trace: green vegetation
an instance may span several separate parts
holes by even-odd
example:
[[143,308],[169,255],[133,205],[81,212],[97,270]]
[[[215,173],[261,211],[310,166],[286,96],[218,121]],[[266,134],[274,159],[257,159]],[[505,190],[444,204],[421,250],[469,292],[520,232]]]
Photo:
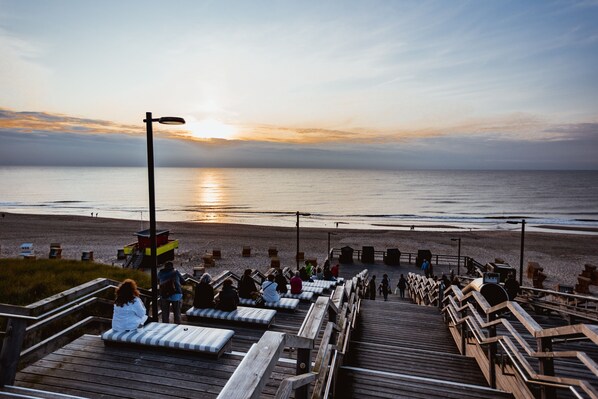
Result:
[[16,305],[27,305],[100,277],[121,281],[127,278],[133,278],[141,288],[147,288],[151,286],[150,276],[142,271],[126,269],[101,264],[71,260],[46,260],[0,259],[0,303],[4,303]]

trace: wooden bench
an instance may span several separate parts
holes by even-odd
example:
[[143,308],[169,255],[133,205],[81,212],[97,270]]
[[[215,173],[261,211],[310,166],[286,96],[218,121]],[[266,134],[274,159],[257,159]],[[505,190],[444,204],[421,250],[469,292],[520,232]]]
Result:
[[191,308],[185,313],[189,317],[222,320],[241,323],[256,324],[263,326],[269,327],[273,321],[277,310],[269,309],[245,307],[239,306],[236,310],[229,312],[224,311],[211,308]]
[[[288,310],[295,311],[298,307],[300,300],[298,299],[286,298],[282,298],[276,302],[265,302],[264,305],[265,308],[276,309]],[[240,298],[239,303],[243,305],[254,307],[256,307],[255,300],[246,298]]]
[[290,289],[288,289],[290,290],[286,292],[288,293],[280,294],[281,298],[289,298],[298,299],[301,301],[313,301],[313,296],[316,295],[312,292],[304,291],[298,294],[291,294]]
[[188,351],[204,353],[219,357],[225,352],[230,350],[232,344],[231,339],[234,334],[233,330],[185,325],[181,325],[151,322],[141,328],[135,330],[115,332],[111,329],[103,333],[101,337],[105,343],[112,343],[151,346]]

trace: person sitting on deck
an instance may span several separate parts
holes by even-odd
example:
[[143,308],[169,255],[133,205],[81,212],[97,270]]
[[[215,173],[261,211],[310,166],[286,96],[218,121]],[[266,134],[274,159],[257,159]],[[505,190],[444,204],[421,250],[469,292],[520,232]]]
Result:
[[322,268],[318,267],[317,266],[316,273],[316,279],[320,280],[323,279],[323,272]]
[[307,276],[311,278],[311,277],[314,273],[313,265],[308,261],[306,259],[305,263],[305,267],[307,275]]
[[302,281],[310,281],[310,277],[307,272],[307,270],[305,266],[304,266],[299,270],[299,274]]
[[509,299],[509,301],[514,301],[519,292],[520,288],[520,284],[519,283],[515,278],[514,274],[513,273],[509,273],[506,280],[504,284],[505,291],[507,292]]
[[337,262],[331,269],[332,276],[336,279],[338,279],[339,275],[339,265]]
[[280,300],[280,296],[277,290],[277,286],[274,275],[270,274],[267,279],[262,285],[262,295],[265,302],[277,302]]
[[295,275],[290,279],[291,293],[292,294],[301,294],[302,292],[302,280],[299,275],[299,272],[295,272]]
[[202,309],[205,308],[215,308],[214,295],[214,290],[211,284],[212,279],[209,273],[205,273],[201,276],[199,284],[195,288],[193,307]]
[[239,282],[238,289],[239,287],[238,294],[240,298],[251,299],[255,299],[259,296],[259,292],[255,282],[253,278],[251,277],[252,269],[245,269],[244,273]]
[[227,279],[223,282],[223,286],[221,290],[219,295],[219,299],[217,309],[224,311],[232,311],[236,310],[239,302],[239,297],[237,291],[233,286],[233,282],[231,279]]
[[112,326],[113,332],[134,330],[143,326],[148,318],[145,307],[139,296],[140,295],[135,281],[131,279],[125,279],[116,290],[116,298],[114,304]]
[[277,284],[277,290],[280,294],[284,294],[288,292],[287,285],[287,281],[283,274],[284,273],[280,270],[279,269],[276,273],[275,280]]
[[336,280],[336,279],[333,275],[331,270],[329,266],[329,262],[327,261],[325,262],[328,262],[324,264],[323,277],[323,279],[329,281]]

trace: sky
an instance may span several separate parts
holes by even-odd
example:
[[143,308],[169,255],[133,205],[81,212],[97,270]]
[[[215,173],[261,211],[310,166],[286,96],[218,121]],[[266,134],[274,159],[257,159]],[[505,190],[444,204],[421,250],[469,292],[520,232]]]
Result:
[[147,164],[144,115],[185,117],[185,126],[154,125],[156,166],[432,169],[598,169],[598,1],[499,0],[475,1],[176,1],[0,0],[0,165],[56,165],[141,166]]

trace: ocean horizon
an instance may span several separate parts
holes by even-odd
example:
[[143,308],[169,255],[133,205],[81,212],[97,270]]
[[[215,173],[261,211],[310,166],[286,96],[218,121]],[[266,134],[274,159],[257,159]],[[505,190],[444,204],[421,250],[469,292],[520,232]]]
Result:
[[[297,211],[311,214],[300,218],[301,227],[383,229],[467,230],[517,230],[521,227],[505,222],[527,219],[526,229],[591,233],[598,230],[598,171],[443,171],[437,170],[399,171],[377,170],[203,168],[155,168],[157,221],[179,221],[248,224],[295,227]],[[148,196],[147,167],[0,167],[0,211],[14,213],[77,215],[139,220],[141,224],[148,219]]]

